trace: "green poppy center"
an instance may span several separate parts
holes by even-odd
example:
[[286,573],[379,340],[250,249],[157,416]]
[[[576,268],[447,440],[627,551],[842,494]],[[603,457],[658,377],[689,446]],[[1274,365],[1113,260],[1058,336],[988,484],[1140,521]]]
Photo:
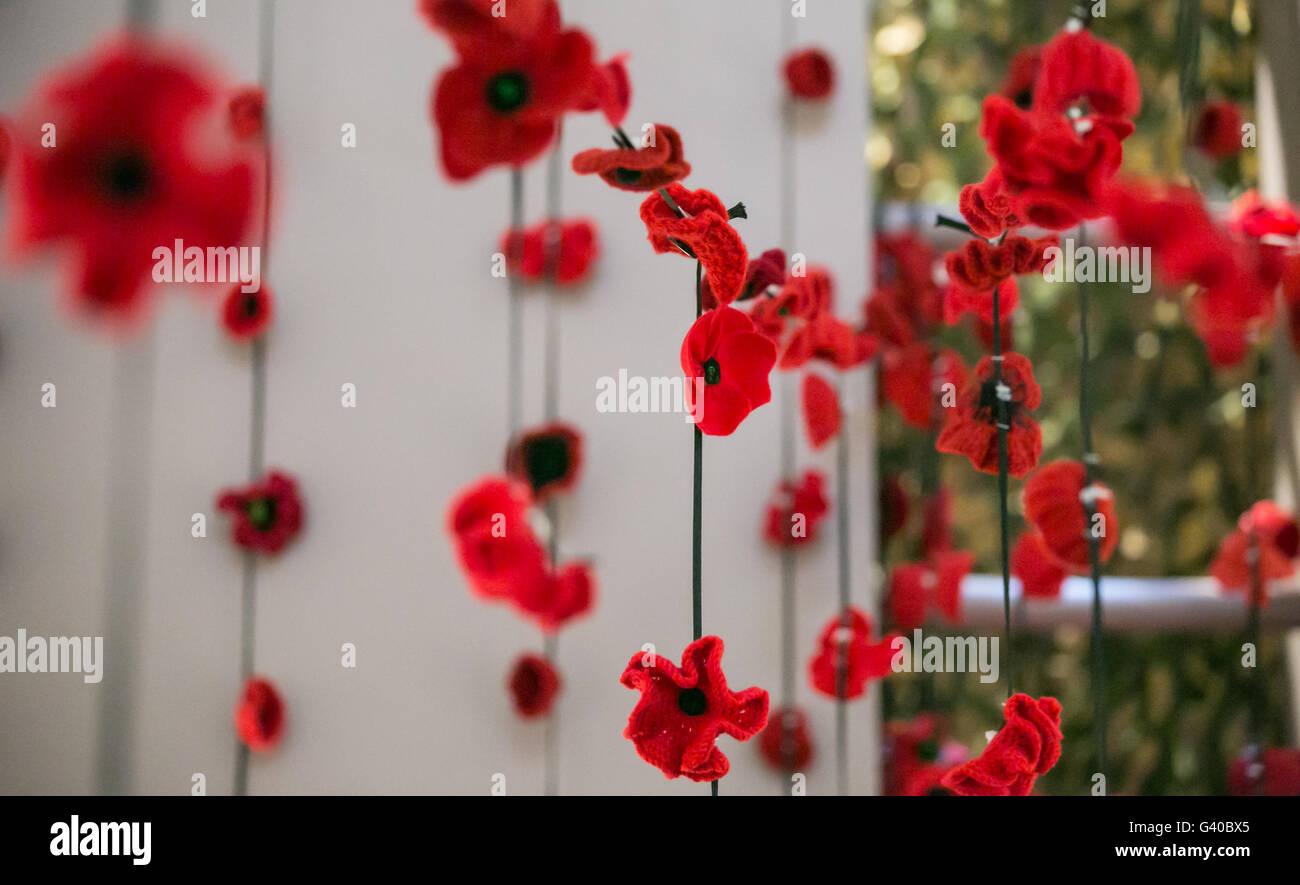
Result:
[[522,107],[529,99],[529,83],[524,74],[517,71],[508,71],[496,75],[489,80],[486,87],[486,100],[493,109],[502,113],[510,113]]
[[703,691],[697,688],[689,688],[683,690],[679,693],[678,702],[679,709],[688,716],[698,716],[705,713],[708,706],[706,697]]
[[524,452],[524,464],[528,480],[535,492],[554,482],[561,480],[568,474],[570,463],[569,447],[565,439],[559,436],[543,436],[528,442]]
[[716,359],[711,358],[703,364],[704,377],[707,385],[715,385],[721,382],[721,371],[720,366]]
[[249,520],[255,529],[259,531],[267,531],[273,526],[276,516],[276,504],[274,499],[267,497],[253,499],[246,504],[246,512]]

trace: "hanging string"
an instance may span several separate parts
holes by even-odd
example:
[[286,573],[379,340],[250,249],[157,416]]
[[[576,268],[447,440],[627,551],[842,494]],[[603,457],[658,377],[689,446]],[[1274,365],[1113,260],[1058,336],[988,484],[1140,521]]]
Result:
[[[699,640],[703,635],[702,624],[702,431],[696,422],[693,428],[693,468],[692,588],[693,640]],[[696,320],[702,315],[702,263],[697,261],[695,286],[696,300]],[[710,785],[712,797],[719,794],[718,780],[713,780]],[[697,408],[702,405],[697,402]]]
[[992,310],[992,352],[996,426],[998,447],[998,479],[1000,546],[1000,562],[1002,581],[1004,617],[1004,665],[1007,676],[1007,696],[1014,694],[1015,681],[1011,616],[1008,508],[1008,490],[1009,460],[1008,445],[1010,390],[1004,383],[1002,374],[1003,356],[1001,350],[1002,339],[1000,285],[993,289]]
[[[840,795],[847,795],[849,787],[848,771],[847,706],[848,647],[852,624],[850,609],[850,569],[848,479],[849,457],[847,427],[842,425],[837,436],[836,494],[838,599],[841,635],[837,648],[836,675],[836,727],[837,787]],[[841,379],[838,392],[842,402],[844,386]]]

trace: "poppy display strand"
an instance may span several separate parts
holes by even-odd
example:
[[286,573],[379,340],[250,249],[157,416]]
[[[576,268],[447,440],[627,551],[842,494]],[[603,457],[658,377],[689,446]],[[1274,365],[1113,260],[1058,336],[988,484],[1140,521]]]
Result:
[[[837,439],[836,491],[838,598],[840,610],[841,635],[837,650],[836,675],[836,728],[837,786],[840,795],[848,795],[847,720],[848,640],[852,626],[852,613],[850,607],[850,584],[848,482],[849,456],[846,428],[841,427]],[[838,395],[843,398],[843,383]]]
[[[507,439],[514,439],[522,426],[522,296],[518,273],[507,274],[508,311],[507,422]],[[521,166],[513,166],[510,171],[510,234],[507,247],[513,250],[518,249],[524,225],[523,182],[523,171]],[[518,260],[518,256],[508,256],[508,264]]]
[[[555,146],[548,161],[546,185],[546,215],[547,219],[544,304],[545,316],[544,347],[544,420],[549,425],[558,419],[559,355],[559,340],[556,275],[558,271],[561,247],[561,206],[563,123],[557,124]],[[558,794],[559,728],[557,703],[547,712],[544,729],[543,794],[549,796]],[[557,571],[559,540],[558,501],[553,495],[546,500],[545,511],[549,525],[549,557],[553,573]],[[543,656],[552,667],[558,664],[558,631],[543,632]]]
[[[692,600],[693,642],[702,639],[702,433],[697,421],[693,426],[693,504],[692,549]],[[697,260],[695,289],[696,295],[696,320],[702,316],[702,263]],[[719,782],[713,779],[710,783],[710,794],[716,797],[719,792]]]
[[1001,352],[1001,321],[1000,286],[994,286],[992,298],[992,355],[994,367],[993,379],[996,396],[996,408],[998,455],[998,482],[1000,537],[1000,561],[1003,592],[1005,660],[1008,699],[1014,694],[1014,676],[1012,646],[1008,514],[1008,485],[1009,459],[1007,435],[1010,427],[1008,412],[1010,393],[1002,379],[1003,356]]

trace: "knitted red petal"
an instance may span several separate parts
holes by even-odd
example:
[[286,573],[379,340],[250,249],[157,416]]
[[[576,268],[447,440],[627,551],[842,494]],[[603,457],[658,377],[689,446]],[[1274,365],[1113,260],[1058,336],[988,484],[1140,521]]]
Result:
[[811,659],[809,667],[811,682],[816,690],[832,698],[839,697],[839,670],[841,662],[841,639],[846,641],[843,698],[850,699],[862,696],[869,680],[882,678],[892,672],[894,635],[887,636],[878,642],[872,642],[873,625],[869,617],[856,608],[848,608],[848,624],[844,624],[840,615],[831,618],[824,627],[819,637],[817,654]]
[[800,546],[814,540],[819,526],[829,511],[829,505],[824,495],[824,477],[819,471],[807,470],[798,483],[787,480],[778,484],[766,511],[763,526],[764,539],[775,546]]
[[1035,111],[1060,114],[1079,101],[1087,101],[1089,111],[1101,115],[1134,118],[1141,107],[1141,93],[1137,74],[1132,62],[1122,50],[1095,37],[1086,28],[1076,31],[1062,31],[1044,47],[1034,94],[1033,107]]
[[965,185],[959,194],[959,210],[974,233],[986,239],[996,238],[1004,231],[1021,225],[1014,213],[1011,200],[1006,192],[1006,183],[998,168],[994,167],[980,184]]
[[283,472],[271,470],[260,480],[245,487],[223,490],[217,497],[217,509],[232,516],[232,539],[241,547],[266,553],[278,553],[298,535],[305,521],[305,509],[294,478]]
[[259,336],[270,326],[274,312],[271,289],[263,284],[257,292],[245,293],[240,285],[235,285],[227,294],[222,304],[221,317],[224,330],[235,340],[250,340]]
[[506,256],[508,269],[529,282],[541,282],[546,276],[548,260],[557,262],[552,276],[555,283],[565,285],[581,282],[587,277],[593,264],[600,254],[600,240],[595,222],[589,219],[582,218],[559,221],[558,225],[560,241],[556,256],[548,256],[548,246],[552,232],[552,222],[543,221],[512,236],[509,229],[502,234],[500,250]]
[[[1024,485],[1024,517],[1041,533],[1046,550],[1064,567],[1075,573],[1084,574],[1090,570],[1089,545],[1088,538],[1091,532],[1080,496],[1085,476],[1083,463],[1058,459],[1036,471]],[[1094,505],[1094,512],[1102,517],[1098,525],[1104,535],[1098,538],[1099,560],[1104,563],[1109,559],[1118,541],[1120,531],[1112,495],[1103,483],[1095,483],[1099,493]]]
[[836,390],[818,374],[808,373],[803,380],[801,390],[802,411],[810,445],[814,450],[819,449],[835,436],[839,432],[841,421],[841,411]]
[[546,658],[533,654],[524,654],[517,659],[510,672],[507,684],[516,711],[522,718],[532,718],[545,715],[549,712],[561,688],[561,680],[558,673]]
[[829,97],[834,89],[834,68],[828,55],[819,48],[809,48],[793,52],[786,57],[783,63],[783,69],[789,93],[797,98],[817,100]]
[[574,156],[570,164],[577,174],[598,174],[607,183],[619,189],[636,192],[653,191],[687,177],[692,168],[684,158],[681,137],[675,129],[664,124],[655,124],[653,144],[637,149],[589,149]]
[[1193,126],[1192,145],[1210,157],[1217,160],[1233,156],[1242,150],[1243,133],[1242,128],[1244,118],[1239,108],[1230,101],[1213,101],[1207,103],[1200,108]]
[[766,726],[760,734],[758,744],[761,754],[770,766],[780,771],[796,771],[806,769],[813,757],[814,749],[806,715],[799,708],[779,708],[772,711]]
[[[994,408],[998,395],[993,380],[995,362],[991,357],[984,357],[977,366],[971,381],[962,392],[956,408],[948,409],[945,425],[936,442],[936,448],[941,452],[965,455],[976,469],[988,473],[997,473],[999,469],[997,414]],[[1022,355],[1010,352],[1003,355],[1002,382],[1010,391],[1007,438],[1009,475],[1019,478],[1026,475],[1037,465],[1042,446],[1041,429],[1027,411],[1037,408],[1041,401],[1041,390],[1034,379],[1030,362]]]
[[234,711],[234,722],[239,739],[254,752],[266,752],[275,748],[283,737],[286,717],[286,711],[283,699],[270,681],[260,677],[250,677],[245,683],[240,700]]
[[249,139],[259,137],[263,134],[264,122],[264,93],[260,87],[252,86],[235,93],[230,100],[228,110],[231,130],[238,139]]
[[1032,530],[1021,534],[1012,552],[1011,561],[1011,573],[1021,581],[1024,598],[1053,599],[1059,598],[1062,584],[1068,573],[1048,552],[1040,534]]
[[942,778],[942,785],[959,795],[1028,795],[1036,779],[1054,766],[1060,755],[1060,704],[1054,697],[1035,699],[1023,694],[1015,694],[1004,705],[1005,724],[979,756],[955,768]]
[[1267,604],[1269,582],[1290,576],[1296,571],[1295,560],[1300,551],[1300,532],[1294,519],[1270,500],[1257,502],[1239,521],[1238,528],[1224,538],[1209,571],[1227,592],[1250,594],[1253,588],[1254,570],[1251,565],[1251,547],[1255,548],[1259,557],[1259,573],[1262,597],[1261,604]]

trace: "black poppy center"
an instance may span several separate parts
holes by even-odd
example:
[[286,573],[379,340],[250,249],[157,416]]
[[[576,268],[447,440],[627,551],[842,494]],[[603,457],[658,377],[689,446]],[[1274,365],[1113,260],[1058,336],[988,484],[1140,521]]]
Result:
[[276,516],[276,503],[273,498],[263,497],[250,500],[246,506],[246,513],[251,524],[259,531],[267,531],[273,526]]
[[567,476],[570,466],[570,452],[566,440],[558,436],[544,436],[532,440],[526,445],[524,455],[524,465],[528,481],[535,491],[540,489]]
[[504,113],[512,112],[523,106],[529,98],[529,82],[523,73],[516,71],[508,71],[496,75],[489,80],[486,87],[486,100],[494,110]]
[[680,710],[688,716],[698,716],[704,714],[708,708],[707,699],[703,691],[697,688],[689,688],[681,691],[678,697],[678,705]]
[[249,319],[256,318],[260,313],[260,302],[255,294],[248,294],[243,298],[241,307],[243,316]]
[[[977,408],[980,414],[984,415],[990,423],[996,423],[998,416],[998,409],[999,399],[997,395],[997,384],[992,378],[981,383],[978,405]],[[1006,417],[1009,424],[1019,406],[1018,402],[1013,399],[1004,403]]]
[[622,184],[635,184],[640,181],[642,174],[641,170],[631,169],[623,167],[619,167],[614,170],[615,177],[618,182]]
[[1033,94],[1032,89],[1026,88],[1017,93],[1014,98],[1014,102],[1020,109],[1027,109],[1032,106]]
[[135,151],[125,151],[111,156],[103,166],[101,184],[111,198],[118,201],[127,202],[138,200],[148,192],[152,179],[149,161],[143,154]]
[[716,359],[711,358],[703,364],[704,378],[707,385],[715,385],[721,382],[721,371],[720,366]]

